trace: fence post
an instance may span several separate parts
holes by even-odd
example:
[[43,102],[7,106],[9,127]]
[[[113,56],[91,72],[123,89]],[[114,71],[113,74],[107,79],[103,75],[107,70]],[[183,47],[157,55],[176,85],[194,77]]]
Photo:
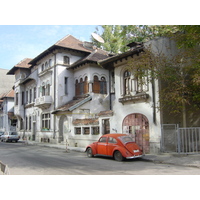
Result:
[[181,147],[180,144],[181,146],[180,133],[179,124],[177,124],[177,142],[178,152],[180,155]]

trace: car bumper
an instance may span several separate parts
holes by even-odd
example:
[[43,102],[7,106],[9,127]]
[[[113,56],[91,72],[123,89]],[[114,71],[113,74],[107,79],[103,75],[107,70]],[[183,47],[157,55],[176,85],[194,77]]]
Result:
[[143,157],[143,155],[138,155],[136,156],[126,157],[126,159],[130,159]]

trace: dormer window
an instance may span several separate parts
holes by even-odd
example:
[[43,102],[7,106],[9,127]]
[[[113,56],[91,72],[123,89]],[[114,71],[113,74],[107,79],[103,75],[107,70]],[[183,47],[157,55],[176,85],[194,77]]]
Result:
[[69,65],[70,64],[70,60],[68,56],[64,56],[63,59],[63,63]]

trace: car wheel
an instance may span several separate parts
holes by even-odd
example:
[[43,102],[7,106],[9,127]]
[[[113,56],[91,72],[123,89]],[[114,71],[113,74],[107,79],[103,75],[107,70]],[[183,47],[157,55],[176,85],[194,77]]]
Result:
[[92,149],[90,148],[88,148],[87,151],[87,155],[89,158],[93,157]]
[[114,159],[117,161],[123,161],[124,159],[124,157],[122,155],[120,151],[115,151],[114,154]]

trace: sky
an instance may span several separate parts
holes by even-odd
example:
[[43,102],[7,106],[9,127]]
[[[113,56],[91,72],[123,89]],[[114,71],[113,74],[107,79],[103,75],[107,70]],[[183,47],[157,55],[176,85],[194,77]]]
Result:
[[0,25],[0,68],[5,69],[11,69],[15,65],[25,58],[34,58],[48,48],[67,35],[70,34],[82,41],[90,41],[91,33],[93,33],[98,25]]

